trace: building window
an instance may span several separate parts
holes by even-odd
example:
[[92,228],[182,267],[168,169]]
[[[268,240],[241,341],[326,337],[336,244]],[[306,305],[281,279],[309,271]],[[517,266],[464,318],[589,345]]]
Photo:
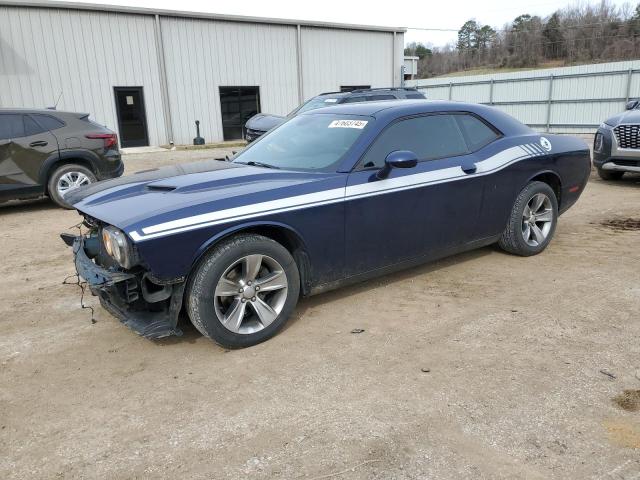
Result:
[[354,90],[370,89],[372,87],[369,85],[356,85],[354,86],[340,86],[340,91],[343,92],[350,92]]
[[254,115],[260,112],[260,108],[259,87],[255,86],[229,87],[219,87],[223,133],[224,140],[236,140],[243,139],[243,129],[246,121]]

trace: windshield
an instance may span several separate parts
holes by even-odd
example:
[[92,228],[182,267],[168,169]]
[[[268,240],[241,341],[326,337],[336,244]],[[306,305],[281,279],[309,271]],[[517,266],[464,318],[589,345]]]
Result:
[[335,166],[362,133],[368,124],[372,123],[373,118],[365,116],[322,114],[298,115],[265,135],[242,152],[233,160],[235,163],[250,164],[267,167],[298,170],[327,171],[335,171]]
[[320,108],[332,106],[338,103],[339,98],[333,97],[322,96],[318,96],[311,99],[304,103],[299,107],[295,110],[291,112],[288,116],[292,116],[298,114],[308,111]]

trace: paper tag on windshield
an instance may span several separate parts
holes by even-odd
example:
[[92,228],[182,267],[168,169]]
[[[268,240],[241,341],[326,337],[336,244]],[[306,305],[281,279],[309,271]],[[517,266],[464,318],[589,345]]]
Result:
[[329,124],[328,128],[348,128],[363,129],[369,121],[357,120],[334,120]]
[[337,101],[337,99],[335,98],[329,98],[324,100],[324,103],[336,103]]

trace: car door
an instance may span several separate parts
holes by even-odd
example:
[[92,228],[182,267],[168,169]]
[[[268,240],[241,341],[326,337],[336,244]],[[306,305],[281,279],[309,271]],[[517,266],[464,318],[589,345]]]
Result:
[[11,198],[15,195],[17,190],[33,185],[33,182],[28,178],[15,161],[14,155],[16,149],[15,140],[24,136],[24,124],[23,115],[19,113],[0,113],[0,196],[3,198]]
[[[0,165],[0,187],[8,196],[12,192],[25,193],[36,192],[44,188],[39,182],[39,172],[46,159],[58,153],[58,144],[55,136],[46,129],[38,124],[29,114],[0,114],[0,124],[4,124],[5,128],[0,128],[0,135],[8,138],[0,139],[5,145],[0,147],[3,156]],[[7,125],[11,125],[10,129]]]
[[[434,257],[443,252],[456,249],[465,243],[473,241],[479,234],[477,226],[483,192],[483,178],[475,173],[476,156],[470,151],[456,116],[452,114],[431,114],[402,119],[390,125],[377,137],[348,178],[346,191],[345,230],[346,239],[345,248],[348,275],[354,275],[422,256]],[[392,169],[387,177],[381,180],[375,175],[383,166],[388,153],[400,150],[409,150],[415,153],[419,161],[415,168]]]

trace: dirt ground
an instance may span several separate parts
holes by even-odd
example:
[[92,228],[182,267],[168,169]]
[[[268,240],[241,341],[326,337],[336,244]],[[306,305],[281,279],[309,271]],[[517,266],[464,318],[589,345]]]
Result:
[[[227,352],[184,324],[185,336],[155,342],[140,338],[98,307],[93,325],[88,311],[79,309],[79,287],[61,284],[73,271],[71,252],[57,236],[80,217],[44,201],[0,206],[0,478],[69,478],[322,479],[640,479],[640,271],[640,230],[619,220],[640,219],[640,175],[612,184],[593,177],[578,204],[561,217],[554,241],[542,255],[523,259],[487,248],[302,301],[283,333],[254,348]],[[220,152],[207,151],[127,155],[127,172],[192,159],[219,156]]]

